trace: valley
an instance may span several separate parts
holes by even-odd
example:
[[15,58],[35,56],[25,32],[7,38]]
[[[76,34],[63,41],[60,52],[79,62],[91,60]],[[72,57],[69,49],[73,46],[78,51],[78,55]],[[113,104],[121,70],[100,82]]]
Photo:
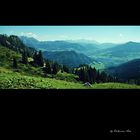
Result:
[[[3,89],[19,89],[71,89],[120,89],[118,88],[129,89],[140,88],[140,43],[131,41],[122,44],[104,43],[99,43],[95,41],[81,40],[70,41],[68,40],[44,41],[40,41],[34,38],[27,37],[23,36],[17,36],[13,35],[9,36],[5,35],[0,35],[0,88]],[[92,85],[87,87],[83,83],[89,82]]]
[[[86,56],[87,57],[89,57],[88,60],[91,59],[90,64],[91,63],[93,67],[94,63],[98,64],[98,66],[95,65],[95,67],[100,69],[119,65],[123,63],[127,62],[131,60],[140,58],[140,43],[130,41],[123,44],[104,43],[92,42],[87,40],[67,41],[38,41],[33,38],[23,37],[21,37],[22,40],[25,44],[34,47],[32,46],[37,46],[37,48],[41,50],[45,53],[46,52],[55,54],[56,52],[58,56],[60,51],[60,55],[61,54],[64,50],[66,54],[70,52],[73,51],[78,54],[82,54]],[[50,58],[51,57],[52,60],[56,60],[56,59],[56,56],[47,56]],[[66,58],[64,53],[63,55],[61,55],[62,60],[64,55],[64,58]],[[85,62],[85,64],[89,64],[89,62],[89,61]],[[71,57],[72,59],[74,58],[72,57]],[[83,59],[85,58],[84,56]],[[58,59],[60,59],[60,58],[57,58]]]

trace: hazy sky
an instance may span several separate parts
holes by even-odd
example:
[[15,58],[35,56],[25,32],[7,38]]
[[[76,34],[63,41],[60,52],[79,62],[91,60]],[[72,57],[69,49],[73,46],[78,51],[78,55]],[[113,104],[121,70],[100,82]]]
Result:
[[117,43],[121,43],[125,42],[132,41],[140,42],[140,26],[0,26],[0,34],[5,34],[10,35],[12,34],[20,36],[24,36],[33,37],[39,40],[73,40],[82,39],[93,40],[97,41],[101,43],[108,42]]

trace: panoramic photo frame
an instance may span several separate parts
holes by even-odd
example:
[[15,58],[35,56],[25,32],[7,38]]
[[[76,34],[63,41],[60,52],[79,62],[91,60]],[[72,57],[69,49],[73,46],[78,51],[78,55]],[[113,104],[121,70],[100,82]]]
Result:
[[0,26],[0,89],[139,89],[140,87],[140,42],[139,38],[140,32],[140,26],[97,26],[92,26]]

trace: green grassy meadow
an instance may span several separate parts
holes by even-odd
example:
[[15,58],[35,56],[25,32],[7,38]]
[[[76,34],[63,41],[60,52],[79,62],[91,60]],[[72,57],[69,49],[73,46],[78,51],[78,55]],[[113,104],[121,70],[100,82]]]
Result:
[[[73,81],[72,83],[72,78],[70,78],[71,81],[66,80],[68,79],[63,79],[63,77],[62,75],[62,80],[58,79],[54,77],[55,78],[47,78],[39,76],[32,76],[23,74],[9,70],[5,68],[0,68],[0,89],[140,89],[140,86],[134,85],[125,84],[121,83],[107,83],[93,84],[92,87],[85,87],[83,84],[83,83]],[[61,74],[57,74],[60,75],[57,77],[60,77]],[[70,77],[72,77],[71,75]]]
[[28,76],[17,72],[13,72],[8,70],[1,69],[0,72],[0,89],[82,89],[87,88],[83,86],[83,84],[73,82],[69,82],[64,80],[58,80],[54,78],[44,78],[40,76]]

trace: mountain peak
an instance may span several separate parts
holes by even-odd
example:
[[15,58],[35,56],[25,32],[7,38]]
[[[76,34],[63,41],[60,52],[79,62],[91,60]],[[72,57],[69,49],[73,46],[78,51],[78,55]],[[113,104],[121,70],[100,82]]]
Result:
[[128,42],[126,43],[128,44],[135,43],[137,42],[130,41]]
[[138,42],[130,41],[125,44],[130,45],[134,45],[132,46],[136,45],[137,47],[140,46],[140,43]]
[[139,44],[139,42],[130,41],[125,44]]

